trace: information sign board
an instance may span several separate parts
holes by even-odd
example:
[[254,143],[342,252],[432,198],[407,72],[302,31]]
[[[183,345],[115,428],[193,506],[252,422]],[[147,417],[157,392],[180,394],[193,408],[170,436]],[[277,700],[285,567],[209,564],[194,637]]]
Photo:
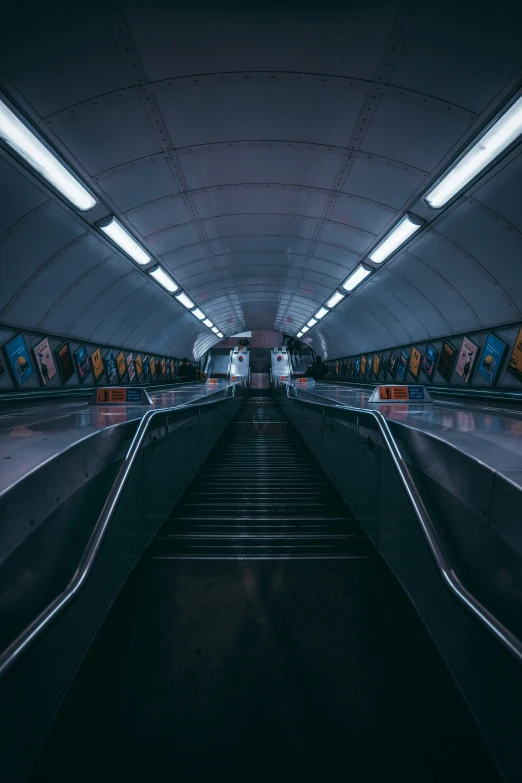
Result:
[[384,384],[376,387],[369,401],[370,402],[381,402],[388,401],[408,403],[412,401],[432,402],[431,398],[424,386],[420,385],[406,385]]
[[115,405],[138,404],[142,404],[151,405],[152,401],[144,388],[107,387],[97,389],[94,396],[91,400],[91,404]]

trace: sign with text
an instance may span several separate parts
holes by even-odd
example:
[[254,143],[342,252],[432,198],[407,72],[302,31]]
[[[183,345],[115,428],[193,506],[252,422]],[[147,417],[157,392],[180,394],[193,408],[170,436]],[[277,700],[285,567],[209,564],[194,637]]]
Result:
[[207,385],[212,386],[223,385],[224,381],[220,378],[210,378],[208,379],[207,380]]
[[313,378],[303,377],[298,377],[296,381],[298,386],[309,385],[314,385],[315,382]]
[[94,397],[91,401],[91,404],[115,405],[140,404],[150,405],[152,402],[145,389],[141,388],[110,387],[108,388],[100,388],[96,390]]
[[387,384],[377,386],[370,399],[370,402],[380,402],[387,401],[408,403],[413,401],[432,402],[431,398],[424,386],[418,385],[402,385]]

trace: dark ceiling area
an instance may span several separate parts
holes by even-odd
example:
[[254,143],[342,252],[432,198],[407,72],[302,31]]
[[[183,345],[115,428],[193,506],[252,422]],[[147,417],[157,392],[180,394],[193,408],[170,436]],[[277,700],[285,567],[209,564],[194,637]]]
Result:
[[[170,2],[95,2],[86,4],[20,3],[6,11],[0,31],[0,91],[2,99],[55,150],[95,197],[96,207],[81,212],[51,187],[6,144],[0,142],[0,323],[174,355],[198,357],[220,339],[148,274],[158,263],[225,336],[247,329],[275,329],[295,335],[362,262],[370,272],[364,281],[304,336],[322,356],[335,357],[522,320],[522,163],[519,145],[513,144],[464,189],[441,208],[431,209],[424,198],[448,167],[518,95],[522,82],[520,3],[378,2],[262,5],[247,12],[241,5],[195,4],[193,9]],[[371,262],[371,253],[405,214],[419,219],[420,229],[383,263]],[[149,254],[150,262],[141,266],[119,250],[100,228],[100,222],[113,215]]]

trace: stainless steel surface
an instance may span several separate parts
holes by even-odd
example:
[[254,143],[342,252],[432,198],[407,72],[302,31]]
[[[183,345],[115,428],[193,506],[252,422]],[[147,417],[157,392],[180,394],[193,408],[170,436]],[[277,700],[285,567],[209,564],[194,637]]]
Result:
[[[437,531],[403,457],[392,434],[385,416],[381,410],[366,409],[343,404],[342,408],[335,408],[335,416],[341,416],[347,412],[356,418],[356,437],[359,443],[359,417],[372,418],[376,423],[384,445],[391,457],[393,465],[423,533],[431,554],[443,580],[456,597],[504,646],[522,664],[522,642],[517,638],[462,584],[441,544]],[[301,404],[317,406],[324,415],[324,407],[318,402],[307,400]],[[294,390],[290,384],[285,386],[287,394],[290,399]],[[382,409],[387,406],[377,406]]]
[[239,349],[236,347],[231,351],[230,360],[230,375],[238,377],[240,379],[248,379],[250,368],[250,352],[247,348]]
[[[158,400],[155,400],[155,409],[147,411],[143,416],[99,517],[85,551],[71,580],[64,591],[62,591],[7,649],[0,654],[0,678],[9,669],[55,618],[74,598],[81,589],[92,571],[113,515],[150,428],[153,422],[160,416],[165,417],[165,433],[163,443],[168,439],[168,416],[178,412],[182,406],[158,407]],[[235,393],[235,383],[227,387],[232,397]],[[199,397],[206,396],[200,392]]]
[[271,367],[270,380],[271,382],[279,380],[281,376],[286,376],[289,380],[291,373],[291,369],[290,358],[287,349],[284,347],[274,347],[271,354]]

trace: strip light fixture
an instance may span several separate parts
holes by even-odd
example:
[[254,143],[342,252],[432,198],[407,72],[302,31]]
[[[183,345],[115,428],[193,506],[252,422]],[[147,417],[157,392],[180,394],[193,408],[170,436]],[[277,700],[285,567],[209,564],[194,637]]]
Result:
[[317,319],[316,319],[312,317],[307,323],[307,326],[310,328],[314,326],[317,322]]
[[179,293],[181,294],[176,295],[176,300],[180,302],[184,307],[190,310],[192,310],[195,306],[194,302],[183,292]]
[[315,313],[314,318],[318,320],[322,319],[323,317],[327,315],[330,311],[329,309],[323,306],[319,309],[317,313]]
[[224,336],[222,332],[220,330],[217,334],[218,337],[222,339],[224,338]]
[[351,274],[348,278],[343,284],[343,289],[349,292],[353,291],[360,284],[370,275],[372,270],[360,264]]
[[211,331],[215,334],[219,334],[219,331],[217,327],[213,326],[212,328],[211,326]]
[[196,308],[196,309],[192,311],[192,315],[194,315],[198,320],[202,320],[206,318],[206,317],[202,310],[198,308]]
[[333,308],[341,301],[345,298],[345,294],[344,294],[339,291],[335,291],[331,298],[326,302],[326,306],[329,308]]
[[489,127],[446,173],[424,197],[424,201],[434,209],[439,209],[446,204],[487,166],[522,134],[522,95],[492,123]]
[[35,132],[16,116],[14,112],[0,98],[0,137],[41,176],[46,180],[80,211],[87,211],[92,209],[98,202],[74,174],[69,171],[54,152],[39,139]]
[[403,217],[369,255],[370,260],[377,264],[381,263],[391,255],[415,233],[421,228],[425,221],[407,214]]
[[301,332],[302,334],[308,332],[310,327],[306,326],[303,326],[301,330]]
[[179,287],[172,279],[162,268],[161,266],[158,266],[153,269],[149,270],[149,274],[166,290],[171,293],[174,293]]
[[119,221],[112,215],[108,220],[97,223],[98,227],[117,245],[130,257],[140,265],[146,265],[152,260],[150,256]]
[[297,334],[298,339],[299,338],[302,337],[303,333],[303,331],[299,331]]
[[206,318],[203,322],[205,326],[209,327],[207,328],[212,328],[213,324],[210,319]]

